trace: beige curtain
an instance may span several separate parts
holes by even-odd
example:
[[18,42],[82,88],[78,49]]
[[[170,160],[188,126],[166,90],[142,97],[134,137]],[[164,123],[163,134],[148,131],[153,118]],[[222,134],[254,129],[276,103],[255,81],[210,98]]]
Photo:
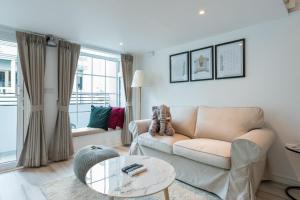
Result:
[[17,36],[18,49],[24,81],[29,97],[31,106],[31,110],[28,128],[23,147],[18,163],[18,166],[31,167],[37,167],[47,165],[48,159],[47,153],[47,149],[44,126],[44,80],[45,65],[46,49],[46,40],[44,36],[39,36],[21,32],[17,32],[16,36]]
[[68,110],[73,86],[76,69],[80,52],[80,45],[71,43],[64,41],[59,41],[58,50],[58,114],[56,122],[55,130],[54,135],[50,144],[49,156],[50,160],[55,161],[67,160],[74,152],[72,139],[70,127],[70,122]]
[[126,101],[125,118],[124,126],[123,127],[121,136],[122,144],[125,145],[130,145],[132,140],[132,138],[128,128],[129,123],[131,122],[133,117],[132,104],[132,89],[131,87],[133,67],[133,56],[129,55],[125,55],[123,54],[121,55],[122,69],[124,86],[125,96]]

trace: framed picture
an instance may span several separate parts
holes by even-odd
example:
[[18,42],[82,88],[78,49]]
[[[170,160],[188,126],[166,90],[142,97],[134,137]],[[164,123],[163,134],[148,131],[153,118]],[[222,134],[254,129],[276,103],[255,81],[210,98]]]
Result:
[[214,78],[214,61],[213,50],[213,46],[208,46],[210,47],[207,47],[190,51],[190,81],[192,81],[213,80]]
[[187,82],[189,81],[189,52],[181,52],[183,53],[173,54],[175,55],[170,55],[170,83]]
[[236,78],[241,77],[245,77],[245,39],[241,39],[239,40],[233,41],[217,45],[216,44],[215,51],[216,60],[215,63],[216,63],[215,68],[215,78],[217,79]]

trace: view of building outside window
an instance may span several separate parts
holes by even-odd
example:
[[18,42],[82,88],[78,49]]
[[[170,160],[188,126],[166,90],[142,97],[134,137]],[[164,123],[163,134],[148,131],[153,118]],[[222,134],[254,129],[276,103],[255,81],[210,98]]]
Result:
[[17,54],[17,45],[16,43],[4,41],[0,40],[0,125],[1,129],[0,134],[0,163],[6,163],[4,162],[14,161],[16,158],[16,146],[17,124],[17,97],[16,93],[17,75],[17,67],[18,63]]
[[73,87],[73,91],[70,103],[69,109],[71,125],[72,129],[86,127],[88,124],[90,116],[91,105],[98,106],[124,106],[124,98],[123,83],[120,62],[120,56],[113,54],[112,55],[98,51],[82,49],[79,59],[76,73]]

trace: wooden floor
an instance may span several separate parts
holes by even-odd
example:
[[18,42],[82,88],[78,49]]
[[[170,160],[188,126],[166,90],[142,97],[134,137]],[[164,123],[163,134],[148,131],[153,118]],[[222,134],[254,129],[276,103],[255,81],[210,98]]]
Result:
[[[68,161],[55,163],[50,164],[49,166],[35,169],[21,169],[13,171],[0,174],[0,200],[46,200],[46,199],[39,189],[39,186],[59,179],[73,175],[73,171],[72,166],[73,160]],[[267,182],[262,184],[258,192],[258,200],[281,200],[288,199],[284,194],[285,185],[276,184],[271,182]],[[115,149],[122,155],[126,155],[129,149],[125,147],[116,147]]]

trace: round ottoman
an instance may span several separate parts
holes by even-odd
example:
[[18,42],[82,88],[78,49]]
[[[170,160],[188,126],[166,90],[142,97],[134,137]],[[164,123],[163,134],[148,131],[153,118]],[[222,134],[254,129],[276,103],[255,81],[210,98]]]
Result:
[[110,158],[117,157],[120,155],[113,149],[105,146],[99,145],[90,145],[85,147],[84,147],[77,152],[74,158],[74,160],[73,169],[76,176],[81,182],[85,184],[85,178],[86,174],[91,167],[100,162]]

